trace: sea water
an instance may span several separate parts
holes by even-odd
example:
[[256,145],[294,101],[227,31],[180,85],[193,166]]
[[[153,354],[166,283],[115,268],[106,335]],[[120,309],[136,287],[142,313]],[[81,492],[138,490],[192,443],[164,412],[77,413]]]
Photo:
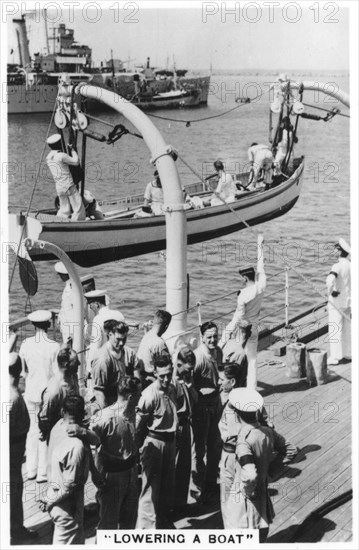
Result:
[[[289,317],[324,300],[325,280],[333,261],[333,245],[340,236],[350,241],[350,222],[349,119],[338,115],[329,122],[300,119],[295,154],[305,156],[302,194],[293,210],[276,220],[217,239],[188,247],[188,272],[190,279],[190,307],[201,301],[202,322],[213,318],[221,325],[229,320],[236,301],[235,291],[240,288],[237,272],[238,268],[255,264],[256,232],[263,231],[265,240],[265,268],[269,279],[262,314],[262,328],[284,321],[284,304],[285,264],[296,269],[289,269]],[[269,130],[269,84],[275,80],[276,74],[212,75],[208,107],[186,110],[161,110],[149,114],[168,144],[172,145],[195,171],[205,177],[213,172],[213,162],[218,159],[224,161],[227,171],[235,173],[247,163],[247,148],[254,142],[267,143]],[[55,186],[46,169],[45,159],[48,149],[44,144],[48,132],[55,133],[56,127],[48,128],[52,113],[9,116],[8,129],[9,161],[9,205],[20,205],[25,212],[38,171],[40,175],[31,206],[39,209],[54,205]],[[147,255],[85,269],[79,267],[80,276],[91,272],[95,276],[97,289],[106,289],[111,298],[111,307],[120,309],[128,319],[144,322],[150,319],[156,309],[165,307],[165,253],[152,253]],[[86,187],[99,199],[110,199],[143,191],[153,174],[149,151],[142,140],[127,134],[112,146],[87,139]],[[40,288],[26,308],[59,308],[63,284],[54,270],[52,262],[36,262]],[[27,296],[22,289],[17,268],[11,286],[9,306],[11,320],[24,315]],[[336,86],[349,91],[347,74],[295,74],[294,79],[326,82],[329,87]],[[349,111],[335,100],[314,92],[307,92],[303,98],[306,103],[330,110],[334,107]],[[94,115],[111,124],[123,123],[130,131],[136,131],[125,119],[116,113],[107,111]],[[177,167],[183,184],[199,180],[178,158]],[[107,134],[111,128],[92,120],[90,129]],[[189,314],[189,327],[198,323],[196,307]],[[253,99],[249,104],[235,103],[235,97],[247,95]],[[135,346],[141,334],[133,332],[128,342]],[[305,111],[325,116],[324,112],[305,106]],[[11,254],[9,265],[11,274],[14,259]],[[218,301],[212,299],[232,293]]]

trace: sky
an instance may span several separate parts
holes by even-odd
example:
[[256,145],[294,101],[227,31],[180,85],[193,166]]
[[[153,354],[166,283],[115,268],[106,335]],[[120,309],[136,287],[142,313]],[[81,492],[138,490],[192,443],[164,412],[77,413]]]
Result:
[[[325,71],[336,70],[349,70],[349,12],[345,2],[268,2],[259,1],[255,2],[174,2],[170,3],[158,2],[110,2],[73,2],[74,8],[70,10],[69,2],[50,2],[57,8],[47,12],[49,35],[52,27],[62,23],[75,30],[75,37],[78,42],[89,45],[93,51],[93,58],[96,64],[110,58],[112,49],[114,58],[135,59],[135,63],[142,64],[150,57],[152,66],[172,66],[174,59],[178,68],[203,69],[226,70],[276,69]],[[21,3],[11,3],[18,8],[16,13],[8,15],[8,57],[11,46],[15,51],[8,61],[16,61],[16,50],[11,18],[21,16]],[[42,12],[38,8],[37,15],[38,23],[34,23],[33,37],[40,38],[44,21]],[[30,3],[24,2],[25,6],[29,9]],[[87,8],[92,3],[94,9]],[[175,6],[170,9],[165,6]]]

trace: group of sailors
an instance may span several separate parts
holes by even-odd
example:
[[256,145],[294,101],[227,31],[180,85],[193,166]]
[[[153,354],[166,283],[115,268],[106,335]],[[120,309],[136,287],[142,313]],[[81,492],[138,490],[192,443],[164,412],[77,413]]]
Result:
[[[263,398],[258,392],[256,370],[259,314],[266,286],[264,266],[263,237],[259,234],[257,246],[257,267],[238,270],[244,288],[238,294],[235,315],[220,336],[216,323],[208,321],[200,325],[201,341],[194,350],[186,345],[170,351],[164,337],[173,317],[165,309],[157,311],[136,352],[127,343],[129,325],[122,313],[111,308],[106,291],[95,289],[93,277],[83,277],[82,282],[86,304],[88,349],[86,361],[87,375],[86,402],[80,394],[78,379],[79,355],[72,349],[69,317],[71,282],[63,265],[56,263],[56,270],[66,283],[60,315],[63,343],[54,342],[48,335],[52,315],[50,311],[38,310],[27,316],[36,333],[22,342],[18,353],[10,354],[9,368],[10,386],[10,513],[11,539],[14,544],[33,540],[38,535],[24,527],[22,496],[23,488],[22,465],[25,454],[27,478],[43,485],[39,500],[40,509],[49,514],[54,525],[53,544],[84,544],[84,489],[89,473],[97,489],[98,529],[149,529],[174,528],[173,520],[186,512],[191,499],[198,506],[203,506],[220,495],[222,517],[225,529],[258,528],[260,540],[264,543],[274,514],[268,490],[271,461],[277,456],[285,463],[295,459],[297,448],[276,431],[265,410]],[[349,316],[350,276],[349,245],[342,238],[337,245],[339,260],[333,267],[327,281],[330,304],[336,311],[340,343],[331,344],[332,362],[336,364],[350,355],[350,325],[345,322]],[[21,375],[25,381],[24,395],[18,390]],[[340,295],[345,311],[334,303]],[[341,310],[345,319],[337,317]]]
[[[211,206],[221,205],[235,201],[243,192],[265,188],[273,182],[273,174],[280,175],[284,160],[288,157],[293,140],[293,128],[288,117],[284,117],[279,131],[278,142],[275,156],[273,156],[272,147],[264,144],[252,143],[248,150],[248,158],[250,165],[250,173],[247,186],[237,184],[234,177],[226,171],[223,162],[219,160],[214,162],[215,174],[218,180],[216,188],[212,195],[204,199],[198,196],[191,197],[184,191],[185,205],[187,209],[196,209]],[[104,215],[94,195],[90,191],[84,190],[83,197],[74,182],[70,167],[79,167],[80,162],[77,152],[69,145],[69,154],[63,152],[63,146],[61,134],[54,134],[47,139],[47,143],[51,150],[47,156],[47,164],[56,184],[56,191],[58,199],[58,216],[76,221],[80,221],[88,219],[104,219]],[[147,184],[145,190],[143,208],[135,215],[142,217],[163,214],[164,195],[161,181],[157,169],[154,173],[155,179]]]

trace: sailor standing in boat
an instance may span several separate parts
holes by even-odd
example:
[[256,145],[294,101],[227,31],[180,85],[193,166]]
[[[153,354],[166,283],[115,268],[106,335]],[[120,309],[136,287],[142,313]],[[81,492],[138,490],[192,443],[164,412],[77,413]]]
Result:
[[[248,158],[251,164],[251,172],[252,172],[250,184],[247,188],[249,190],[254,190],[268,184],[272,183],[272,173],[273,155],[269,146],[255,142],[251,144],[248,150]],[[259,184],[259,177],[261,171],[263,174],[263,185]]]
[[329,330],[330,340],[330,357],[327,364],[337,365],[343,359],[351,360],[351,323],[350,319],[351,315],[351,265],[348,257],[351,251],[349,244],[341,237],[335,247],[339,255],[337,263],[333,265],[326,282],[329,297],[328,300]]
[[257,369],[256,365],[257,361],[258,329],[258,319],[266,286],[266,277],[264,269],[263,235],[258,233],[257,252],[257,278],[254,267],[239,270],[239,273],[245,282],[245,288],[240,291],[237,300],[237,308],[231,321],[227,326],[224,331],[221,338],[221,344],[223,348],[225,343],[232,337],[236,335],[240,321],[245,320],[251,324],[251,335],[246,345],[246,351],[248,362],[248,367],[247,388],[256,389],[257,381]]
[[54,134],[47,139],[47,143],[51,150],[46,159],[47,163],[56,185],[56,192],[59,198],[59,209],[57,213],[59,217],[71,218],[71,220],[75,221],[86,220],[86,215],[81,196],[73,180],[69,166],[79,166],[79,159],[77,153],[71,148],[71,155],[62,152],[61,138],[60,134]]

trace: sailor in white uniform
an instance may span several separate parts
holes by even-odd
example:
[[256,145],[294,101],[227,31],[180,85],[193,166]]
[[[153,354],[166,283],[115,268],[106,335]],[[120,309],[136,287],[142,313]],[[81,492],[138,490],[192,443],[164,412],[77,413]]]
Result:
[[144,194],[144,206],[150,206],[153,214],[158,215],[164,214],[162,208],[164,201],[164,196],[161,181],[157,169],[154,173],[155,179],[147,184]]
[[72,287],[69,275],[65,266],[62,262],[57,262],[54,267],[56,272],[58,273],[62,281],[65,282],[65,287],[62,294],[61,303],[61,308],[58,316],[58,320],[62,337],[64,343],[67,343],[68,339],[73,337],[74,323],[74,315],[73,304]]
[[35,329],[35,335],[24,340],[21,345],[19,352],[24,367],[25,387],[24,397],[26,402],[30,417],[30,428],[27,439],[26,448],[26,462],[28,478],[33,479],[37,478],[38,482],[46,481],[47,461],[47,446],[45,441],[40,441],[39,438],[38,414],[41,401],[41,396],[50,379],[57,370],[57,354],[60,346],[47,335],[47,331],[50,326],[50,322],[52,315],[50,311],[44,310],[37,310],[28,315],[28,319],[33,325]]
[[79,159],[75,150],[71,149],[71,155],[62,152],[61,138],[61,134],[54,134],[47,139],[47,143],[51,149],[46,158],[47,164],[56,184],[56,192],[59,198],[59,209],[57,215],[60,217],[70,218],[74,221],[86,219],[85,207],[84,207],[81,196],[73,180],[69,166],[79,166]]
[[248,365],[247,388],[256,389],[257,379],[257,351],[259,327],[258,326],[258,319],[266,286],[266,277],[264,269],[263,236],[259,233],[257,247],[257,277],[253,267],[239,270],[239,274],[245,279],[245,287],[240,292],[237,299],[237,308],[232,319],[225,329],[222,334],[220,346],[223,348],[228,339],[236,335],[241,321],[245,319],[251,326],[251,335],[247,342],[245,349],[248,361]]
[[328,316],[330,352],[330,357],[327,364],[337,365],[343,359],[351,360],[351,264],[348,258],[351,251],[349,244],[341,237],[335,247],[339,254],[338,262],[334,264],[328,276],[326,281],[328,293]]
[[[214,167],[219,177],[218,183],[215,192],[215,194],[211,197],[209,202],[211,206],[223,205],[224,201],[227,202],[233,202],[238,191],[234,182],[233,177],[229,173],[225,172],[223,163],[219,159],[214,163]],[[204,201],[205,206],[208,202]]]
[[262,187],[258,181],[260,172],[263,171],[263,184],[270,184],[272,181],[272,177],[273,173],[272,169],[273,159],[273,155],[271,150],[269,146],[263,144],[259,144],[255,142],[248,148],[248,158],[251,164],[252,173],[253,177],[250,186],[246,189],[253,190]]

